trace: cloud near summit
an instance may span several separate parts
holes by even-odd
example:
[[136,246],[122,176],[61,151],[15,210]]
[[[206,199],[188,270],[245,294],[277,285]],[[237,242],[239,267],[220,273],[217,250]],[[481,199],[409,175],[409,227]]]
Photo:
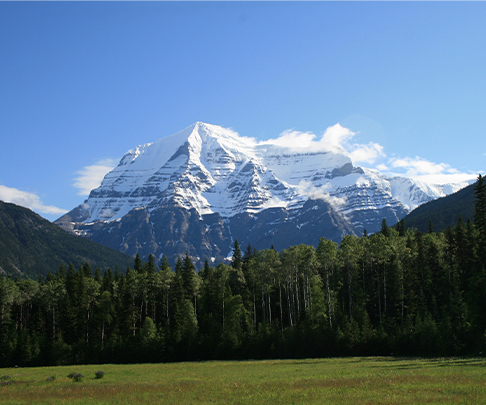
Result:
[[[469,182],[475,179],[477,175],[473,173],[465,173],[458,170],[445,163],[438,163],[432,162],[417,156],[414,158],[407,157],[403,158],[392,158],[388,161],[388,165],[393,171],[397,171],[399,175],[404,175],[414,179],[436,184],[455,183]],[[383,165],[380,169],[389,170],[388,166]]]
[[468,182],[474,179],[477,174],[461,172],[445,163],[435,163],[421,157],[407,157],[401,158],[394,156],[387,159],[382,145],[372,142],[364,144],[355,142],[354,138],[357,134],[338,123],[327,128],[320,139],[311,132],[302,132],[294,130],[284,131],[278,138],[260,142],[259,145],[273,145],[297,150],[322,151],[329,151],[337,153],[341,153],[350,158],[353,164],[365,165],[369,168],[374,168],[385,174],[393,176],[403,176],[435,184],[458,183]]
[[[356,133],[338,123],[327,128],[320,137],[311,132],[303,132],[291,129],[284,131],[276,138],[258,142],[255,138],[244,137],[234,132],[247,146],[271,146],[304,152],[328,151],[342,154],[350,158],[354,165],[376,169],[384,174],[394,176],[404,176],[437,184],[454,183],[468,181],[476,177],[470,173],[462,173],[446,164],[442,163],[435,163],[419,157],[411,158],[407,157],[403,158],[392,157],[387,159],[383,146],[375,142],[363,143],[355,142]],[[88,196],[92,189],[99,187],[105,175],[117,165],[118,161],[113,159],[102,159],[77,171],[73,184],[78,190],[78,195]],[[322,194],[323,190],[312,190],[312,193]],[[336,201],[332,203],[341,203]]]
[[117,165],[118,161],[113,159],[103,159],[94,164],[86,166],[76,172],[77,177],[75,178],[73,183],[74,187],[78,188],[78,195],[88,196],[91,191],[96,188],[99,187],[105,175],[113,169]]
[[329,151],[346,155],[355,163],[374,163],[377,158],[386,156],[381,145],[377,143],[371,142],[367,144],[361,144],[353,142],[356,133],[338,123],[333,126],[328,127],[324,132],[321,138],[317,140],[317,136],[311,132],[302,132],[294,130],[288,130],[283,132],[278,138],[260,142],[259,145],[271,145],[302,150],[303,149],[308,149],[312,151]]

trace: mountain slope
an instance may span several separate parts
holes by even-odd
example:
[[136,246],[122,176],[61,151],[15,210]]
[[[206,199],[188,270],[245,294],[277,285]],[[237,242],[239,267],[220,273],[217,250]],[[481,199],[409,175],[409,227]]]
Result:
[[133,263],[133,259],[123,253],[113,250],[87,239],[72,235],[27,209],[16,205],[0,201],[0,272],[15,275],[23,275],[36,278],[40,275],[45,275],[49,272],[56,272],[61,263],[79,265],[88,262],[94,270],[97,266],[103,269],[110,267],[114,269],[117,264],[122,270]]
[[457,192],[452,194],[424,204],[412,211],[404,218],[405,224],[407,228],[414,228],[422,232],[427,232],[430,219],[433,225],[434,231],[439,232],[444,230],[449,226],[454,226],[460,214],[464,222],[469,218],[473,221],[474,217],[475,198],[474,195],[474,183]]
[[150,144],[142,145],[127,152],[116,168],[106,175],[100,187],[92,191],[86,201],[55,222],[66,229],[132,255],[138,252],[143,256],[152,253],[174,257],[188,251],[196,260],[210,258],[218,261],[229,253],[236,238],[243,247],[248,243],[257,248],[278,247],[285,248],[292,244],[304,243],[315,244],[323,236],[338,242],[347,234],[361,235],[365,228],[369,233],[379,230],[383,218],[392,224],[421,204],[459,189],[462,185],[436,186],[398,177],[387,177],[375,171],[355,166],[342,150],[323,144],[313,149],[299,145],[289,146],[275,141],[257,142],[253,139],[240,136],[232,130],[198,122],[181,131]]

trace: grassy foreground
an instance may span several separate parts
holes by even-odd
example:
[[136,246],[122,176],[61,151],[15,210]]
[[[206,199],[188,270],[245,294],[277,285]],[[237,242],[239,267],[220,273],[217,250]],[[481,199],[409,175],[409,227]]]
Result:
[[[0,369],[0,376],[11,376],[2,381],[0,388],[0,404],[57,404],[61,403],[86,404],[162,404],[225,403],[244,404],[267,403],[280,404],[286,403],[353,404],[486,404],[486,359],[407,359],[385,358],[340,358],[336,359],[323,359],[176,363],[168,364],[104,365]],[[66,376],[72,372],[82,373],[85,377],[81,382],[75,382]],[[103,379],[95,379],[96,371],[105,371]],[[57,377],[52,381],[45,381],[52,376]]]

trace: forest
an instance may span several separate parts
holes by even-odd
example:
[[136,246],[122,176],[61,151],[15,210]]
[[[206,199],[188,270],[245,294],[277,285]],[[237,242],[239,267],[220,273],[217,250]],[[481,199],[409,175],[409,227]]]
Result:
[[231,263],[214,266],[208,261],[198,274],[189,256],[178,259],[173,269],[164,256],[158,264],[152,255],[146,263],[137,255],[132,268],[93,271],[87,263],[76,268],[73,264],[65,265],[37,281],[0,276],[0,367],[100,363],[129,363],[224,359],[294,358],[360,355],[440,356],[477,354],[483,351],[486,341],[486,184],[480,175],[475,185],[475,221],[458,219],[456,224],[442,232],[434,232],[432,222],[427,233],[407,229],[403,221],[390,228],[384,220],[380,232],[360,237],[346,236],[339,244],[322,238],[318,246],[298,245],[278,252],[272,248],[256,251],[249,244],[243,252],[236,240]]

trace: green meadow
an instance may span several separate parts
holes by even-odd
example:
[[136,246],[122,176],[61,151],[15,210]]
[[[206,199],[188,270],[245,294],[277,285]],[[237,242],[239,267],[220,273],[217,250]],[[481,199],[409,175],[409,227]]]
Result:
[[[217,403],[252,404],[256,403],[291,404],[307,403],[332,404],[486,404],[486,360],[479,358],[424,359],[380,358],[333,358],[323,359],[249,361],[223,361],[151,364],[117,365],[112,364],[32,368],[15,368],[1,369],[0,404],[58,404],[62,403],[87,404],[174,404]],[[73,372],[84,374],[81,381],[75,382],[67,376]],[[94,378],[97,370],[105,373],[102,379]]]

